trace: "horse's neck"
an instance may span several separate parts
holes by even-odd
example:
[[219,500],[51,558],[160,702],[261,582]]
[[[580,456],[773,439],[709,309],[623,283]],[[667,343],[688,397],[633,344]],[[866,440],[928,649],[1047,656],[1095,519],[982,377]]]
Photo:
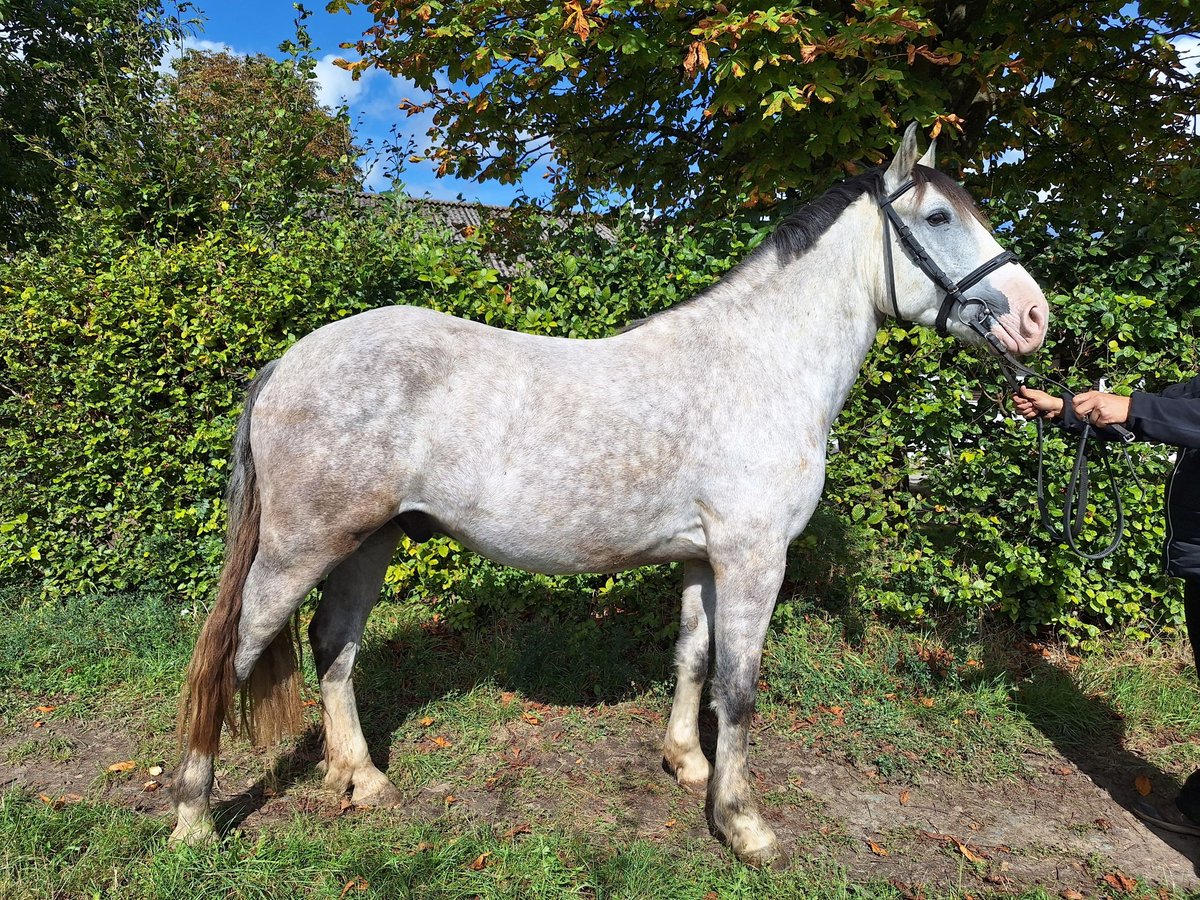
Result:
[[746,370],[764,372],[770,382],[772,396],[762,398],[773,405],[795,405],[797,422],[828,431],[849,394],[883,318],[871,299],[879,289],[881,227],[868,197],[851,205],[814,245],[791,260],[770,247],[739,266],[697,300],[677,326],[704,334],[704,343],[723,342],[732,352],[743,354]]

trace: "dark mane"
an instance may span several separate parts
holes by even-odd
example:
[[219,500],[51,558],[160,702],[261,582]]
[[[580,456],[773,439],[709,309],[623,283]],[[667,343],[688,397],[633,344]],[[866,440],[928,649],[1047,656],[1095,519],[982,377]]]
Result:
[[774,252],[787,261],[804,253],[833,225],[850,204],[867,192],[879,201],[883,194],[883,169],[874,168],[834,185],[823,194],[795,211],[777,225],[774,231],[753,253],[752,257],[768,252]]

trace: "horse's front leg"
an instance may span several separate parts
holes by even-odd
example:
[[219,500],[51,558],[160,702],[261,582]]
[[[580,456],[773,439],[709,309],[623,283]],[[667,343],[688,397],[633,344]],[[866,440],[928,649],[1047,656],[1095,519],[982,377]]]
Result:
[[711,636],[714,623],[715,591],[712,567],[705,561],[689,561],[684,564],[684,580],[680,630],[676,648],[676,665],[677,677],[674,700],[663,748],[665,765],[681,786],[691,792],[702,796],[706,794],[711,767],[700,746],[698,723],[698,714],[703,686],[708,674]]
[[724,557],[712,555],[716,594],[714,635],[715,661],[712,695],[719,725],[714,775],[709,783],[707,802],[713,825],[742,861],[755,866],[769,865],[780,867],[788,861],[773,832],[758,810],[748,763],[748,737],[753,715],[764,640],[784,574],[786,545],[749,548],[742,542],[738,550]]

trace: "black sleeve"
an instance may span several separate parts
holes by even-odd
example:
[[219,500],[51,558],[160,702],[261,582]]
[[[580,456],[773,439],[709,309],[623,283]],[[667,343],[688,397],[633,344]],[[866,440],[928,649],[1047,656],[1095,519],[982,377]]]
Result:
[[1169,388],[1160,395],[1138,392],[1132,394],[1128,427],[1139,439],[1189,448],[1200,448],[1200,377],[1184,384]]
[[1171,399],[1194,398],[1200,398],[1200,375],[1187,381],[1167,388],[1158,393],[1161,397]]
[[[1082,433],[1085,422],[1076,416],[1073,410],[1073,394],[1065,391],[1061,397],[1063,405],[1061,417],[1051,420],[1053,424],[1057,425],[1067,431],[1076,434]],[[1119,442],[1123,440],[1122,436],[1110,427],[1098,428],[1092,425],[1092,433],[1102,440]]]

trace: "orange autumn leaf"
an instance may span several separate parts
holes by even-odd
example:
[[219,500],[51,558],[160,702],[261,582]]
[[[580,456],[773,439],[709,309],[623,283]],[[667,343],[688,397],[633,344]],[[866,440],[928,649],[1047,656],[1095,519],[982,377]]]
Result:
[[1141,796],[1148,796],[1152,791],[1152,785],[1150,779],[1144,775],[1140,775],[1135,778],[1135,785],[1136,789]]
[[54,711],[57,707],[53,705],[43,705],[35,707],[35,711],[40,713],[47,714]]
[[674,827],[677,823],[677,819],[672,818],[665,821],[664,824],[665,827],[670,828]]
[[504,833],[504,837],[510,841],[519,835],[531,833],[531,827],[529,823],[519,823]]
[[919,701],[922,706],[926,708],[932,708],[935,704],[935,699],[927,697],[922,697]]
[[683,65],[685,72],[690,76],[695,76],[699,71],[708,67],[709,59],[707,48],[704,42],[696,41],[690,45],[685,55]]
[[369,882],[364,878],[360,876],[347,881],[338,898],[343,898],[352,891],[357,892],[361,892],[366,891],[369,887]]
[[127,760],[112,764],[107,768],[107,772],[112,773],[122,773],[131,771],[136,768],[136,762],[133,760]]
[[441,735],[436,735],[430,741],[440,748],[445,749],[452,746],[452,741]]
[[909,801],[910,793],[909,789],[903,789],[899,795],[899,803],[902,805],[907,805]]
[[476,857],[470,864],[470,869],[477,871],[481,870],[487,866],[487,858],[491,855],[491,851],[487,851]]
[[971,850],[967,845],[959,841],[955,840],[954,842],[957,848],[964,857],[969,861],[973,863],[979,863],[984,861],[984,857]]
[[424,716],[420,721],[420,725],[423,727],[428,727],[433,724],[434,720],[431,716]]
[[881,857],[885,857],[889,855],[889,851],[885,848],[872,841],[867,841],[870,851],[874,854]]
[[1120,872],[1104,875],[1104,881],[1108,883],[1111,887],[1115,888],[1125,893],[1132,893],[1137,887],[1136,881]]
[[542,721],[538,716],[531,712],[523,712],[521,718],[522,720],[531,725],[541,725]]

